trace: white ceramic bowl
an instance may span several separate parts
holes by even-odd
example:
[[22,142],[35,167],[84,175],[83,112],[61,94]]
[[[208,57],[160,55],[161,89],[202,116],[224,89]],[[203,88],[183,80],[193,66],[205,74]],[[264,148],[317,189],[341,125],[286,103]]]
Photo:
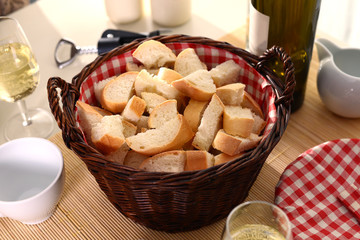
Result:
[[56,208],[56,206],[60,199],[64,188],[65,176],[63,157],[61,152],[57,146],[49,141],[41,138],[21,138],[6,143],[0,146],[0,217],[8,217],[26,224],[36,224],[44,221],[50,217]]

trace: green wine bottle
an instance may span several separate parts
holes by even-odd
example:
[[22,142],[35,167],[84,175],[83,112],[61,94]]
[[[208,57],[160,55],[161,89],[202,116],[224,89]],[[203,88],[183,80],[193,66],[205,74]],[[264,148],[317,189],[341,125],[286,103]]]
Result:
[[[305,96],[306,85],[310,62],[311,60],[314,40],[321,2],[321,0],[251,0],[250,8],[248,45],[249,51],[257,55],[261,55],[265,50],[275,45],[283,47],[290,56],[294,64],[296,85],[292,105],[292,112],[296,111],[302,106]],[[278,62],[275,61],[270,65],[279,76],[284,76],[282,65]]]

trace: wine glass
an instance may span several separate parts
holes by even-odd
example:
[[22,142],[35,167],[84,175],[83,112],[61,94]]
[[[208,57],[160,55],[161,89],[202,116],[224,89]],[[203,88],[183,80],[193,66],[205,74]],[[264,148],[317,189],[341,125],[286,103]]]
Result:
[[30,45],[24,32],[17,20],[9,17],[0,17],[0,100],[8,102],[14,102],[19,106],[20,113],[13,116],[7,121],[4,127],[4,135],[6,140],[10,140],[23,137],[39,137],[46,138],[50,136],[54,128],[54,121],[52,115],[48,112],[40,108],[32,109],[27,109],[24,98],[32,93],[38,85],[39,79],[39,66],[35,58]]
[[284,212],[274,204],[262,201],[251,201],[240,204],[232,210],[227,219],[222,235],[222,240],[248,239],[251,240],[255,239],[292,240],[291,224],[285,212]]

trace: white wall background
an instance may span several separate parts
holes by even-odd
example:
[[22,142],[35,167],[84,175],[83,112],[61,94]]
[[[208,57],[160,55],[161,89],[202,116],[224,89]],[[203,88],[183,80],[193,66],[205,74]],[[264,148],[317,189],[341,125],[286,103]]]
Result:
[[320,14],[318,22],[317,30],[320,32],[325,33],[331,37],[343,42],[345,42],[348,46],[360,48],[360,0],[322,0],[321,5]]

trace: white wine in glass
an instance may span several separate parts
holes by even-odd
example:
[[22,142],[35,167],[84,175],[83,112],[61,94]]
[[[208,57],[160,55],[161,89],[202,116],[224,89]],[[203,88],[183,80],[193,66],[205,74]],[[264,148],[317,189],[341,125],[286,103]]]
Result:
[[24,98],[33,93],[37,86],[39,81],[39,66],[35,58],[29,43],[24,32],[19,24],[15,19],[8,17],[0,17],[0,100],[8,102],[15,102],[19,107],[20,113],[13,116],[6,121],[4,128],[4,137],[8,140],[24,137],[41,137],[45,138],[50,136],[54,128],[54,119],[50,113],[40,108],[32,109],[27,109]]

